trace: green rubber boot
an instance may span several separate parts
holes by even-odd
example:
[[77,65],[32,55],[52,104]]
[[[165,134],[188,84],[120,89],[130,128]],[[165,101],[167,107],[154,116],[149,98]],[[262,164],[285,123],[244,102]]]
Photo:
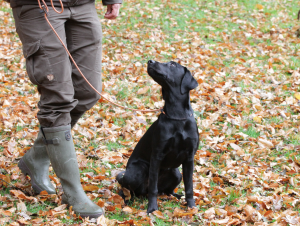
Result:
[[60,180],[64,193],[62,197],[62,203],[67,204],[73,208],[74,212],[82,217],[97,218],[105,213],[103,211],[99,206],[95,204],[88,198],[83,189],[80,182],[80,177],[78,165],[76,155],[72,138],[71,133],[71,126],[69,125],[67,126],[63,126],[47,128],[42,128],[44,135],[45,139],[45,143],[47,143],[47,151],[53,168],[56,174]]
[[46,146],[43,142],[43,136],[40,130],[38,136],[33,145],[19,161],[18,166],[24,175],[30,175],[31,180],[31,184],[34,192],[38,194],[42,191],[46,191],[50,194],[56,194],[55,186],[50,182],[49,175],[49,169],[50,161],[48,157]]

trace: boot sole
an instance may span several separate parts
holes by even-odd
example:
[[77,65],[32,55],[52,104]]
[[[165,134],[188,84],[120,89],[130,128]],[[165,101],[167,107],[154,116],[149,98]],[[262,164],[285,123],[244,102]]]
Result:
[[[28,175],[30,176],[31,180],[31,184],[33,189],[36,194],[40,194],[40,193],[45,190],[41,188],[35,183],[35,182],[32,178],[32,174],[30,170],[27,166],[24,160],[23,161],[22,157],[18,164],[18,166],[21,171],[25,176]],[[56,194],[54,193],[48,193],[51,194]]]

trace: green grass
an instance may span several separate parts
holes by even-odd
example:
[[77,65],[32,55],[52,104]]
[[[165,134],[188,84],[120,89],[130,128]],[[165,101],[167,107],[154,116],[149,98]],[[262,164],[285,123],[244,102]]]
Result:
[[256,131],[255,127],[249,126],[251,127],[249,127],[246,129],[241,129],[240,131],[245,134],[251,137],[256,138],[260,136],[260,132]]
[[110,219],[114,219],[120,221],[128,220],[130,219],[128,214],[125,213],[121,210],[119,209],[115,209],[117,210],[113,212],[115,213],[108,213],[109,220]]
[[125,147],[125,146],[120,144],[117,142],[108,142],[106,145],[109,151],[115,151],[121,148]]
[[228,197],[228,202],[231,203],[238,198],[240,198],[240,196],[239,192],[235,190],[231,190]]
[[1,196],[5,196],[6,194],[10,194],[10,188],[8,187],[3,187],[0,191]]
[[52,208],[55,208],[56,206],[56,204],[51,203],[47,201],[44,203],[38,203],[34,204],[30,203],[26,203],[27,211],[28,211],[33,214],[37,214],[40,210],[45,211],[47,211],[51,205]]

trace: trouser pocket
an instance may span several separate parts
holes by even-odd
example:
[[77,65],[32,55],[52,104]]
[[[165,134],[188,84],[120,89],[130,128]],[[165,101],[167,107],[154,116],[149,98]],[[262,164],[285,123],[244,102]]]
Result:
[[49,60],[47,56],[40,43],[40,40],[37,41],[32,43],[25,43],[23,47],[24,57],[25,55],[26,61],[26,67],[27,73],[32,83],[36,85],[39,85],[50,84],[57,80],[56,79],[53,74],[51,68]]

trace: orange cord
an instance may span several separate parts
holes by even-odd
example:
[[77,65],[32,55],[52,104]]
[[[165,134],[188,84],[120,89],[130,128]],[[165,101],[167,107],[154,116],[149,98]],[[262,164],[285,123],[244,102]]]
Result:
[[[44,15],[46,20],[53,31],[54,32],[68,54],[70,58],[81,75],[84,79],[94,91],[98,94],[105,100],[108,102],[121,108],[133,111],[146,112],[155,112],[160,111],[163,109],[147,110],[142,110],[125,107],[116,103],[115,103],[107,98],[96,89],[87,79],[81,71],[80,69],[73,58],[62,40],[48,19],[47,15],[49,11],[49,10],[44,0],[38,0],[39,6],[45,13]],[[64,9],[63,4],[61,0],[59,0],[60,2],[61,7],[61,11],[56,10],[55,6],[53,4],[53,0],[50,0],[51,4],[52,7],[55,12],[60,14],[63,13]],[[42,1],[42,5],[41,3],[40,1]]]

